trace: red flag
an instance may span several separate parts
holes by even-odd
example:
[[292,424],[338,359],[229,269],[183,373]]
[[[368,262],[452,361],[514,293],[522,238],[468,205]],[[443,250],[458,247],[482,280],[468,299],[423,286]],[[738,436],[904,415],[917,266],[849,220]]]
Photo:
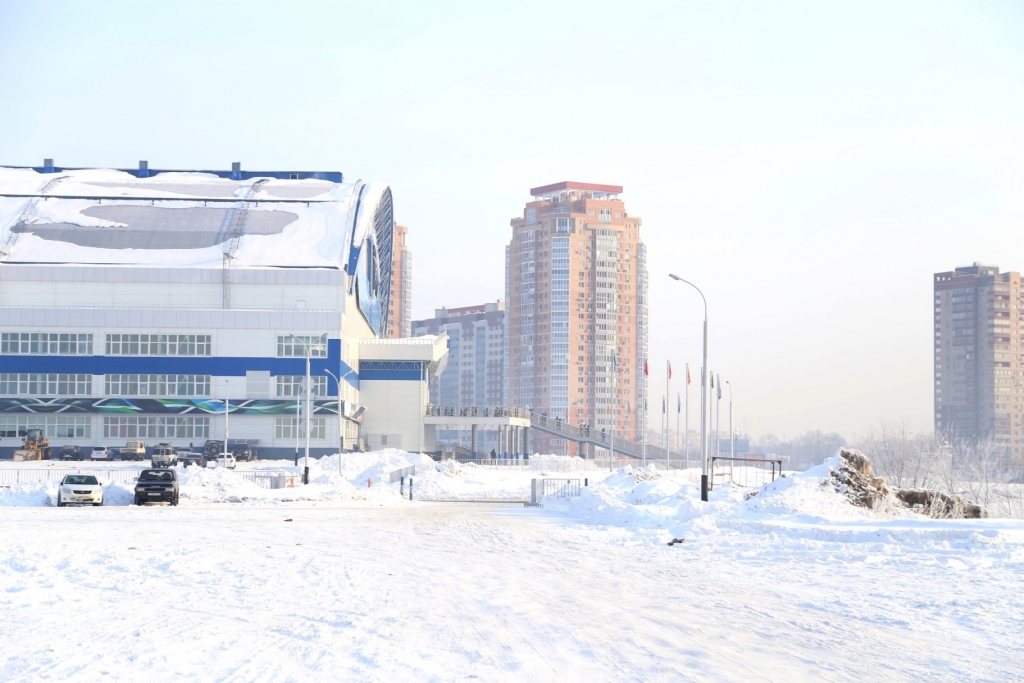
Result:
[[667,361],[667,367],[668,371],[667,374],[669,381],[672,377],[672,372],[671,365],[670,361]]
[[664,396],[663,399],[663,415],[666,411],[666,404]]
[[721,401],[722,395],[721,386],[720,375],[718,379],[717,395],[717,399]]
[[691,380],[689,368],[687,363],[686,370],[686,383],[687,385],[691,384]]
[[645,357],[644,368],[644,375],[648,377],[649,372],[648,371],[648,362],[646,358]]

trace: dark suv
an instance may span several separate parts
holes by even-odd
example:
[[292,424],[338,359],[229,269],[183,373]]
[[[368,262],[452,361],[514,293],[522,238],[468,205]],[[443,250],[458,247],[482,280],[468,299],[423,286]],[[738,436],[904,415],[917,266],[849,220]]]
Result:
[[231,449],[233,455],[238,462],[244,461],[249,462],[257,459],[256,451],[250,446],[246,444],[235,444]]
[[84,456],[79,446],[75,445],[66,445],[61,447],[59,454],[59,460],[70,460],[83,461]]
[[134,501],[136,505],[142,505],[148,502],[159,501],[167,502],[174,506],[178,505],[179,495],[179,485],[176,471],[172,469],[148,469],[141,472],[136,484]]

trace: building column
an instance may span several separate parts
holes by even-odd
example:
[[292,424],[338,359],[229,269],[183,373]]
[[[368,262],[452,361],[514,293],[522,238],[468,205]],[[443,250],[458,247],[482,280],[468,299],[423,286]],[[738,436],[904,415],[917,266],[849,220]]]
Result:
[[524,445],[523,451],[524,455],[524,459],[529,457],[530,452],[531,452],[529,439],[530,433],[530,427],[524,427],[523,441]]
[[505,440],[505,431],[504,426],[498,426],[498,447],[496,455],[499,458],[503,457]]
[[474,460],[478,459],[478,426],[475,424],[471,424],[471,444],[472,456]]

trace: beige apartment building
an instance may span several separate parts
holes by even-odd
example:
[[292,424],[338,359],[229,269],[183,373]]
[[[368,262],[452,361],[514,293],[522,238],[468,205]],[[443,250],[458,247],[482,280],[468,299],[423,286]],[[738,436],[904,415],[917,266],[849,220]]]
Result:
[[1023,329],[1021,279],[1019,272],[1000,273],[997,267],[977,263],[934,275],[935,375],[934,398],[936,432],[970,438],[994,438],[998,453],[1020,462],[1024,453],[1024,425],[1021,412],[1024,405],[1024,350],[1021,346]]
[[386,332],[387,338],[406,338],[411,336],[412,288],[412,253],[407,244],[408,228],[395,223],[393,237],[392,268],[392,282],[389,296]]
[[[511,220],[512,240],[506,248],[507,356],[509,403],[576,425],[589,424],[593,430],[614,430],[615,436],[639,441],[645,391],[643,365],[647,350],[647,279],[645,246],[639,236],[641,220],[626,211],[619,186],[567,181],[531,189],[532,200],[525,204],[522,215]],[[536,433],[533,451],[576,454],[571,443]]]

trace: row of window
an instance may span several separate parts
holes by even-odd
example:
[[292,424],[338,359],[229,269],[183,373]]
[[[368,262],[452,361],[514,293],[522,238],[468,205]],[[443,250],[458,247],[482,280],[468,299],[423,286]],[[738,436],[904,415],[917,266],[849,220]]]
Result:
[[[116,439],[185,439],[194,440],[210,438],[210,417],[197,416],[103,416],[103,438]],[[0,437],[18,438],[23,437],[27,429],[43,429],[47,438],[91,438],[91,418],[87,416],[41,415],[9,415],[0,417]],[[292,417],[276,417],[275,422],[275,439],[305,438],[305,420]],[[310,438],[320,440],[326,439],[326,417],[312,417],[310,421]]]
[[[184,397],[203,397],[211,395],[211,375],[171,374],[112,374],[105,376],[105,396],[158,397],[175,396]],[[91,396],[93,375],[84,374],[41,373],[0,373],[0,395],[39,396]],[[304,396],[305,375],[285,376],[276,376],[277,397]],[[327,376],[311,376],[311,396],[327,397]]]
[[[105,355],[126,356],[212,356],[212,335],[192,334],[106,334]],[[0,354],[11,355],[93,355],[93,334],[5,332],[0,334]],[[327,358],[327,334],[317,336],[278,335],[277,340],[277,357],[306,357]]]

